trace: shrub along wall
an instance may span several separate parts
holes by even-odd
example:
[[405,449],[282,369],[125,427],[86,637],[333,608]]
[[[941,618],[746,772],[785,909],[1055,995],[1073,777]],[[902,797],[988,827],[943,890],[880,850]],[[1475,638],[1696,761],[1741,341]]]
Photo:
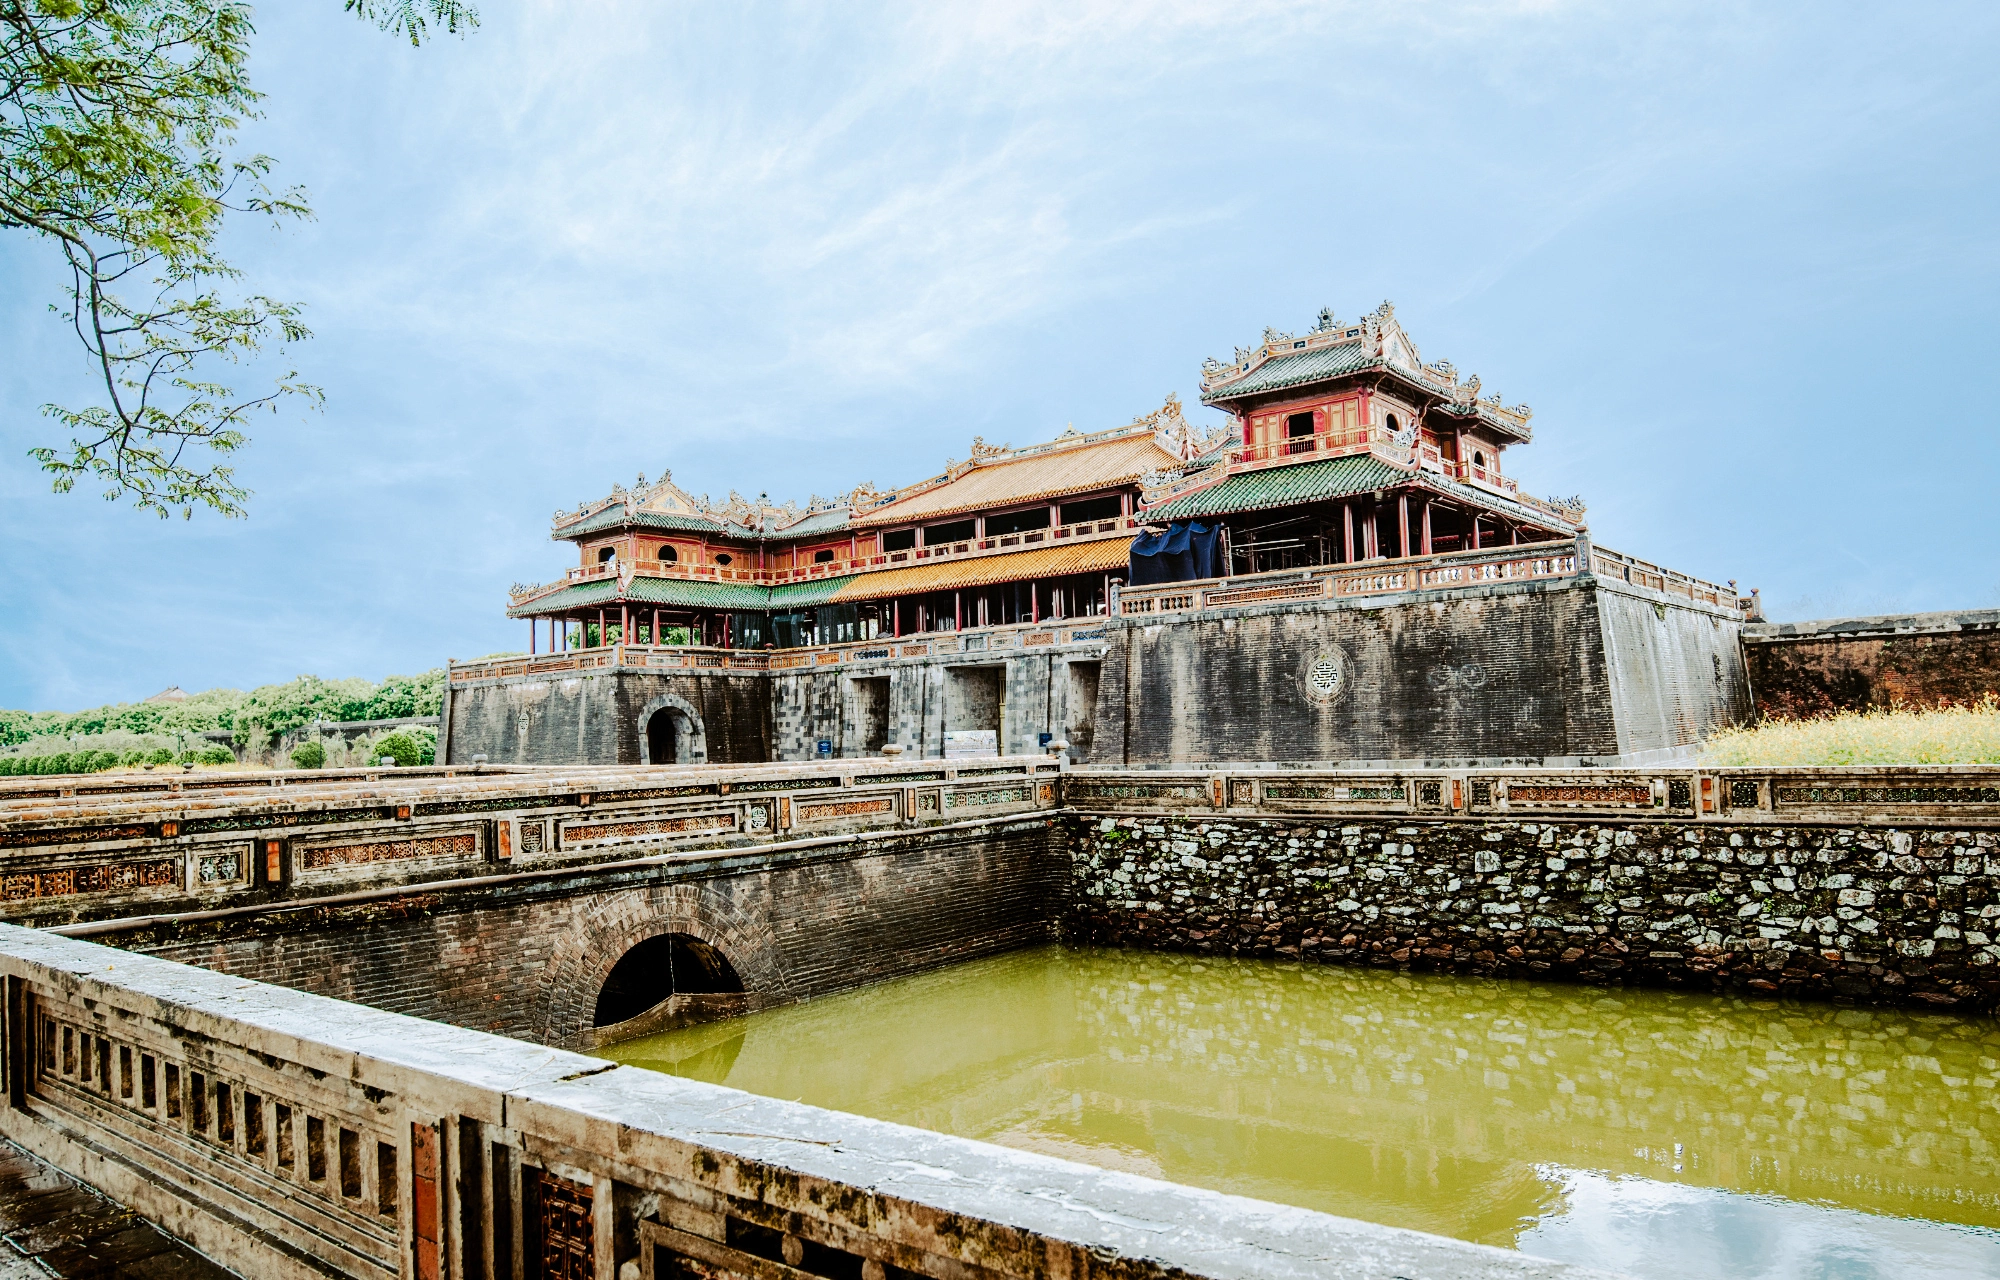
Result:
[[2000,842],[1993,831],[1676,823],[1670,821],[1564,822],[1475,819],[1324,821],[1227,817],[1084,815],[1075,824],[1070,938],[1082,942],[1593,982],[1609,981],[1950,1008],[1991,1008],[2000,1003]]

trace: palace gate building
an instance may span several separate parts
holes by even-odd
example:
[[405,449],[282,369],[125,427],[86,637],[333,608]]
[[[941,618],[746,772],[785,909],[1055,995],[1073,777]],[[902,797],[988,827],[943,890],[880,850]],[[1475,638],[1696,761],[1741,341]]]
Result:
[[556,582],[513,590],[508,612],[527,629],[526,655],[451,666],[444,722],[446,760],[562,764],[753,762],[875,755],[891,745],[916,758],[1042,753],[1060,742],[1074,761],[1091,764],[1492,762],[1627,763],[1672,759],[1750,711],[1739,632],[1754,603],[1724,588],[1592,545],[1581,503],[1553,504],[1522,493],[1502,455],[1531,439],[1529,408],[1506,405],[1444,362],[1425,364],[1388,304],[1353,324],[1324,311],[1306,334],[1276,333],[1202,370],[1202,402],[1229,415],[1225,428],[1197,432],[1174,401],[1126,426],[1015,448],[973,441],[969,457],[916,484],[794,503],[694,497],[663,477],[556,515],[552,536],[577,547],[578,563]]

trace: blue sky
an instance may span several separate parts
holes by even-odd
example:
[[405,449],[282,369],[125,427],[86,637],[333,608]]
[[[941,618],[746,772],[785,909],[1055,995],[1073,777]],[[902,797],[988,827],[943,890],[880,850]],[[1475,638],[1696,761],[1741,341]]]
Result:
[[1990,4],[1476,3],[967,3],[902,7],[481,2],[481,30],[415,50],[340,13],[338,0],[261,3],[252,68],[268,112],[243,138],[311,192],[318,221],[277,233],[246,220],[229,238],[253,288],[304,303],[317,337],[289,356],[328,395],[324,413],[259,419],[239,473],[256,492],[249,520],[160,521],[85,494],[55,497],[22,454],[55,435],[39,404],[90,395],[82,356],[45,308],[57,281],[49,251],[16,232],[0,240],[0,705],[50,709],[314,674],[377,677],[525,644],[525,626],[503,619],[507,586],[557,575],[568,549],[546,539],[550,513],[665,468],[690,491],[798,497],[928,476],[978,436],[1018,444],[1126,422],[1174,392],[1195,403],[1199,362],[1329,307],[1350,318],[1388,298],[1424,352],[1535,408],[1536,442],[1509,454],[1510,472],[1534,493],[1585,496],[1596,541],[1697,575],[1759,587],[1777,618],[2000,605],[1991,346],[1999,304],[2000,10]]

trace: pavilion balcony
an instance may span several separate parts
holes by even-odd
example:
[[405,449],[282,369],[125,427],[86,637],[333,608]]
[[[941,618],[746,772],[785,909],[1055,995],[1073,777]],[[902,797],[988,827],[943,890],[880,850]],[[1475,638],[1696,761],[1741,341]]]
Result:
[[836,666],[890,659],[953,653],[1027,651],[1103,639],[1106,619],[1100,615],[1013,624],[915,633],[834,644],[770,650],[738,650],[695,645],[608,644],[548,654],[448,663],[448,678],[451,684],[601,668],[766,671]]
[[793,566],[744,567],[671,563],[611,561],[573,568],[553,582],[523,587],[510,593],[510,607],[518,608],[571,586],[596,581],[618,580],[627,569],[632,577],[769,586],[842,577],[888,567],[1007,554],[1039,547],[1130,536],[1140,525],[1134,516],[1120,516],[1108,519],[1076,523],[936,546]]
[[1112,518],[1030,530],[980,539],[915,548],[874,557],[869,565],[908,564],[945,559],[956,559],[1008,553],[1039,546],[1114,537],[1128,536],[1139,527],[1140,521],[1132,516],[1118,516]]

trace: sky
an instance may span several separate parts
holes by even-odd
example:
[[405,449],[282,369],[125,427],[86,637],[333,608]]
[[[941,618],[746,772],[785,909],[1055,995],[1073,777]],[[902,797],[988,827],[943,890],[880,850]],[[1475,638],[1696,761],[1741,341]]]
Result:
[[1199,426],[1199,364],[1329,308],[1349,320],[1388,300],[1423,353],[1534,409],[1534,442],[1509,452],[1508,472],[1535,494],[1584,497],[1595,542],[1699,576],[1758,588],[1776,620],[2000,606],[1991,346],[2000,309],[2000,5],[1507,0],[823,5],[480,0],[481,28],[414,49],[320,0],[257,4],[251,76],[267,98],[239,141],[309,192],[316,219],[282,229],[241,218],[224,237],[249,289],[302,304],[314,339],[229,373],[246,389],[293,368],[325,391],[324,411],[259,417],[237,471],[254,493],[248,519],[159,520],[89,490],[54,496],[25,451],[64,439],[39,406],[89,400],[89,366],[49,306],[61,284],[49,245],[0,232],[0,707],[73,710],[159,691],[401,673],[526,645],[526,625],[504,619],[508,586],[558,577],[574,553],[547,537],[551,513],[665,472],[689,492],[797,498],[913,482],[966,455],[972,437],[1018,445],[1124,424],[1177,393]]

